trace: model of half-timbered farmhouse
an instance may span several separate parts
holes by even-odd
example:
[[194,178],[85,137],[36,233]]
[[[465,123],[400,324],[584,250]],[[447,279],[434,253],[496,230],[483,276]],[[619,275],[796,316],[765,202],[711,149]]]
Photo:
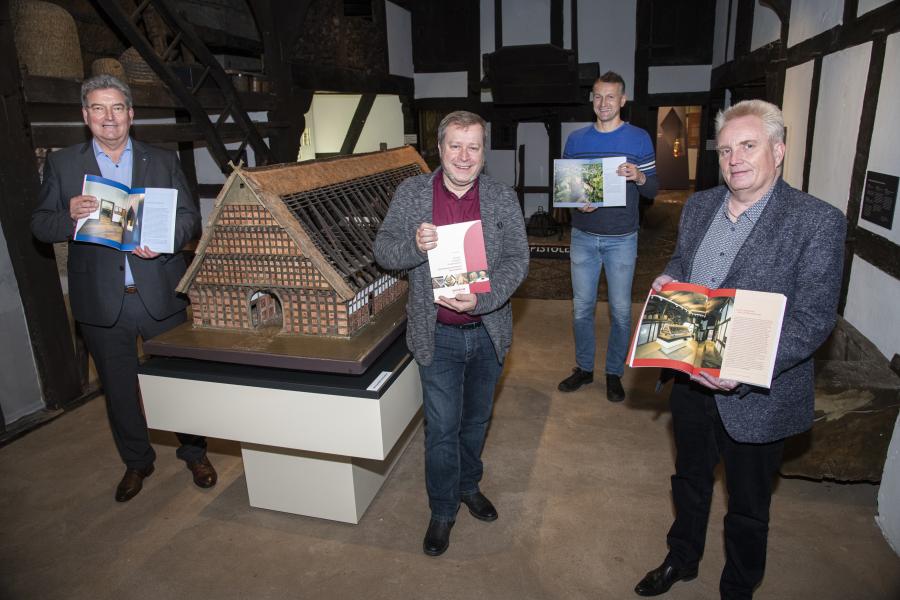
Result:
[[401,273],[384,271],[374,262],[374,239],[397,185],[407,177],[429,171],[427,165],[411,146],[387,151],[302,163],[253,168],[236,168],[222,188],[192,263],[177,289],[191,298],[194,328],[214,328],[219,330],[276,332],[280,335],[352,337],[389,305],[405,297],[407,284]]

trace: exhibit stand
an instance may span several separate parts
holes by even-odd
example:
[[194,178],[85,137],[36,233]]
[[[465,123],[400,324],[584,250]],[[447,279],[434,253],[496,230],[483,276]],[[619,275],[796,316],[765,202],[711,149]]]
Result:
[[184,358],[152,357],[140,367],[139,378],[148,426],[154,429],[192,433],[240,442],[250,504],[257,507],[357,524],[420,423],[422,395],[417,366],[407,349],[402,335],[360,376],[248,366]]

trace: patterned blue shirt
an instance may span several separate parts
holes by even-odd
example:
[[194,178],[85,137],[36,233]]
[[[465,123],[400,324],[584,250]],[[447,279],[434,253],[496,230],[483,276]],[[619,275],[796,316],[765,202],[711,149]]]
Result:
[[762,198],[748,208],[738,217],[736,222],[732,222],[728,213],[728,202],[731,192],[726,190],[720,209],[716,213],[695,255],[690,276],[690,283],[712,288],[718,288],[727,275],[736,256],[754,227],[768,202],[774,190],[774,184]]

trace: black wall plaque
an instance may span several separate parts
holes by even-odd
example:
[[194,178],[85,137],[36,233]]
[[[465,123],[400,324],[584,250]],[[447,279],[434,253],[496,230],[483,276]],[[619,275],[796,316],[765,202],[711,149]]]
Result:
[[897,199],[898,187],[898,177],[890,175],[868,171],[863,195],[862,218],[887,229],[891,229]]

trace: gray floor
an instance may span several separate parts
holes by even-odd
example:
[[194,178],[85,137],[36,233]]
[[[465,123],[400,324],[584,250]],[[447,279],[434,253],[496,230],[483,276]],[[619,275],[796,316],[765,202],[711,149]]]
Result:
[[[113,490],[122,472],[108,430],[102,399],[95,400],[0,450],[0,599],[326,598],[609,599],[632,598],[635,582],[665,556],[665,533],[672,517],[668,483],[672,468],[672,437],[665,396],[651,393],[656,370],[629,370],[624,378],[630,399],[620,406],[606,402],[600,381],[568,396],[555,390],[573,364],[569,301],[517,299],[515,341],[499,394],[485,451],[486,475],[482,488],[497,504],[501,519],[485,524],[461,511],[447,554],[437,559],[423,556],[420,547],[428,516],[423,479],[422,434],[420,430],[358,526],[249,508],[238,444],[214,440],[211,457],[219,472],[219,485],[208,491],[191,486],[189,473],[174,456],[174,435],[156,431],[157,469],[139,496],[124,505],[113,502]],[[782,479],[773,500],[768,571],[757,598],[867,600],[900,598],[900,560],[887,545],[875,523],[877,486],[834,484]],[[714,501],[706,554],[698,580],[677,584],[666,597],[676,599],[717,598],[718,575],[723,564],[721,528],[725,500],[720,478]]]

